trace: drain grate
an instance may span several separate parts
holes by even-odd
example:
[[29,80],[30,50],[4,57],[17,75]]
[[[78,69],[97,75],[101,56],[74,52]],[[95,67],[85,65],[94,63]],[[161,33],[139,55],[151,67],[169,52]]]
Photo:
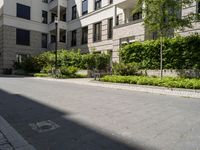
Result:
[[33,130],[38,132],[39,133],[48,132],[56,129],[60,127],[59,125],[54,122],[50,120],[46,120],[48,121],[44,121],[35,123],[30,123],[29,125],[32,129]]

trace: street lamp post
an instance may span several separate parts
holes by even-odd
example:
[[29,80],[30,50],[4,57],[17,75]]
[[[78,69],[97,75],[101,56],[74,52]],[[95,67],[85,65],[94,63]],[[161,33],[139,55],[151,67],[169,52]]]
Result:
[[58,43],[58,36],[57,38],[58,34],[58,18],[56,15],[55,19],[54,23],[55,21],[56,30],[55,43],[55,70],[57,70],[57,57]]

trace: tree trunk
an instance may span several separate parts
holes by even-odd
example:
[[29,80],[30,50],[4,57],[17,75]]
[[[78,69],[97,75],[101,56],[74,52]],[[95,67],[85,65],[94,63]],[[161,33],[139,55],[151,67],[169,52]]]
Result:
[[162,80],[163,76],[163,38],[161,35],[160,44],[160,77]]

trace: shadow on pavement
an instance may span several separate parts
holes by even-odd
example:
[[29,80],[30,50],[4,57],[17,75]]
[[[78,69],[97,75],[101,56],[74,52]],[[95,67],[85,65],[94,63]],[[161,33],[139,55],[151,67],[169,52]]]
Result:
[[33,77],[31,76],[30,76],[26,75],[28,76],[22,75],[10,75],[0,74],[0,79],[1,77],[5,78],[3,77],[10,78],[22,78]]
[[[0,90],[0,115],[5,119],[32,145],[38,150],[145,150],[151,150],[147,147],[143,147],[141,142],[141,145],[134,143],[128,144],[119,139],[118,140],[112,137],[101,132],[81,124],[75,121],[63,117],[64,115],[67,116],[71,114],[69,113],[60,111],[40,103],[35,100],[25,97],[21,95],[12,94],[2,90]],[[40,133],[32,129],[29,124],[43,121],[50,120],[60,126],[54,130],[46,132],[42,132]],[[49,127],[45,126],[43,128],[44,130]]]

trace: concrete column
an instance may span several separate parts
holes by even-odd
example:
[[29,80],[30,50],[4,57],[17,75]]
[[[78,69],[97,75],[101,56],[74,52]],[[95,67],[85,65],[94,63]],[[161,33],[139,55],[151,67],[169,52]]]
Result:
[[68,33],[67,29],[65,34],[67,35],[65,35],[66,41],[65,40],[67,47],[69,46],[68,39]]
[[113,17],[113,27],[117,26],[116,25],[117,12],[117,8],[115,4],[114,8]]
[[60,7],[59,0],[58,1],[57,12],[58,20],[60,20]]
[[125,23],[128,23],[129,22],[130,10],[129,9],[125,9],[124,12],[124,17]]
[[60,7],[59,0],[58,1],[57,11],[58,23],[57,35],[57,39],[58,43],[60,40],[60,30],[59,26],[60,18]]
[[89,25],[88,26],[88,43],[90,46],[93,42],[93,25],[91,24]]
[[124,23],[127,23],[127,16],[126,9],[124,9],[123,12],[124,13],[123,16]]
[[48,33],[48,46],[51,42],[51,33]]

